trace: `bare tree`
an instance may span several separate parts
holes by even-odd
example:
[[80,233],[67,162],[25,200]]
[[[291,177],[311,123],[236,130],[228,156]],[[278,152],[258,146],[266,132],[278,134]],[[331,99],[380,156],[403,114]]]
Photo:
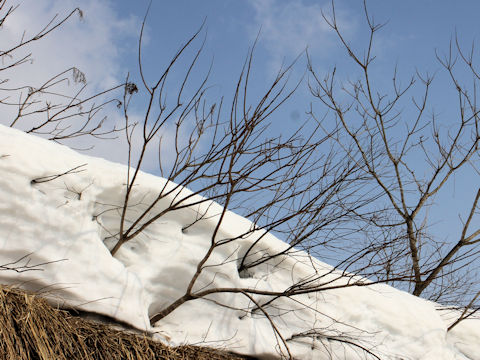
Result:
[[[383,90],[378,76],[373,75],[375,66],[374,38],[383,25],[375,22],[370,15],[364,0],[365,17],[369,32],[365,50],[356,51],[342,33],[336,18],[335,5],[333,0],[331,16],[324,15],[324,19],[335,33],[348,55],[359,71],[357,80],[344,81],[338,80],[339,69],[335,68],[324,76],[320,76],[309,61],[310,84],[311,93],[334,115],[339,131],[330,136],[345,150],[345,144],[353,144],[357,152],[344,151],[366,176],[370,177],[372,191],[380,194],[379,199],[356,214],[367,234],[371,248],[370,259],[377,258],[376,265],[370,269],[369,274],[401,287],[402,282],[412,294],[438,300],[450,301],[452,292],[464,302],[470,290],[460,279],[475,271],[478,264],[480,230],[473,220],[479,209],[480,189],[472,189],[472,202],[459,211],[463,216],[461,232],[456,239],[440,240],[430,234],[431,212],[435,199],[456,174],[462,174],[478,165],[479,130],[480,118],[476,91],[480,77],[474,63],[474,51],[465,54],[457,38],[452,42],[446,55],[435,54],[438,62],[449,78],[457,97],[451,102],[458,110],[456,118],[448,123],[443,122],[428,111],[431,89],[435,84],[434,76],[417,71],[403,87],[396,68],[393,70],[391,90]],[[463,84],[457,72],[462,65],[469,72],[473,84],[470,88]]]
[[[251,101],[249,82],[252,75],[256,42],[248,52],[230,100],[222,98],[212,102],[208,92],[208,81],[211,69],[196,84],[192,79],[192,73],[198,74],[197,63],[203,48],[204,40],[199,39],[203,26],[184,43],[152,85],[144,74],[142,63],[142,39],[144,20],[138,45],[141,89],[127,77],[123,102],[125,136],[129,147],[127,176],[123,203],[106,209],[96,219],[102,225],[102,215],[112,211],[117,212],[120,218],[118,229],[107,229],[111,237],[105,240],[114,256],[129,242],[147,231],[149,227],[166,216],[182,209],[191,209],[198,215],[181,230],[186,232],[204,219],[214,219],[215,225],[208,239],[209,244],[204,254],[199,254],[195,271],[181,296],[166,307],[152,310],[151,323],[155,324],[187,302],[228,293],[250,299],[248,307],[238,310],[262,314],[270,322],[281,349],[288,358],[292,358],[288,343],[306,339],[342,342],[346,346],[358,347],[359,351],[374,354],[366,346],[339,333],[327,335],[318,328],[286,339],[275,324],[276,303],[291,298],[290,306],[309,308],[294,296],[350,286],[369,286],[371,282],[358,278],[354,274],[330,269],[321,271],[311,264],[311,275],[279,290],[267,291],[254,287],[221,287],[213,280],[206,285],[200,279],[206,270],[233,261],[237,263],[240,276],[248,277],[255,268],[268,263],[279,265],[301,249],[309,251],[322,245],[328,247],[335,231],[357,210],[371,202],[367,193],[355,195],[363,175],[356,162],[342,155],[332,145],[331,138],[338,129],[332,129],[327,135],[320,135],[321,126],[309,120],[286,136],[272,129],[272,121],[278,108],[291,97],[303,80],[290,84],[291,71],[298,60],[279,70],[260,98]],[[140,172],[145,164],[147,151],[158,148],[159,171],[166,180],[157,194],[141,194]],[[231,237],[221,237],[221,230],[230,209],[253,221],[249,228],[240,230]],[[246,238],[255,239],[241,255],[214,260],[215,254],[225,245],[241,241]],[[131,123],[128,109],[136,93],[145,94],[147,101],[141,122]],[[263,242],[273,232],[289,243],[280,250],[265,252]],[[189,50],[198,44],[186,66],[181,64]],[[140,151],[135,155],[135,137],[136,131],[140,132]],[[348,264],[355,258],[364,256],[365,248],[343,263]],[[175,71],[177,87],[168,81]],[[215,298],[219,306],[231,306]],[[167,161],[164,153],[174,154]]]
[[[300,81],[287,90],[289,74],[295,62],[280,71],[260,99],[254,104],[248,104],[248,85],[251,74],[255,44],[249,52],[239,77],[228,111],[223,111],[225,99],[208,104],[206,83],[210,72],[186,95],[186,88],[203,46],[201,45],[184,73],[181,85],[175,94],[173,103],[167,103],[166,86],[168,77],[184,52],[198,38],[201,28],[181,48],[156,82],[150,87],[143,75],[141,57],[139,64],[141,79],[148,98],[145,114],[141,123],[130,124],[128,109],[132,96],[138,92],[137,86],[127,80],[123,102],[126,134],[129,150],[127,182],[125,200],[122,208],[120,229],[112,254],[116,253],[121,246],[167,213],[213,200],[230,209],[237,209],[248,218],[253,220],[261,230],[272,231],[287,223],[298,225],[283,230],[292,246],[299,244],[316,232],[319,228],[339,219],[351,210],[336,211],[342,201],[342,190],[347,189],[358,172],[354,163],[338,158],[334,148],[320,154],[317,150],[329,140],[328,135],[318,139],[318,126],[305,123],[287,137],[280,135],[271,136],[271,116],[296,90]],[[167,180],[165,186],[144,211],[133,220],[126,219],[130,203],[130,195],[135,186],[138,174],[144,164],[146,151],[153,146],[159,146],[159,170]],[[132,136],[139,126],[142,132],[141,150],[136,161],[132,157],[133,151]],[[173,142],[166,150],[162,141],[167,129],[174,129]],[[155,212],[156,205],[173,194],[175,199],[160,212]],[[166,166],[161,152],[174,149],[173,160]],[[322,211],[330,214],[324,217],[318,216]],[[303,130],[308,127],[308,137]],[[159,104],[158,110],[154,108],[155,103]],[[139,52],[141,56],[141,37]]]

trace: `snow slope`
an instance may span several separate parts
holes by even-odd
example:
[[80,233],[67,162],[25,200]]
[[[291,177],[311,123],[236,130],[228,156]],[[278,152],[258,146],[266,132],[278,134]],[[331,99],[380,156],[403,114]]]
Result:
[[[282,335],[294,359],[373,359],[377,356],[383,359],[480,359],[480,319],[465,320],[447,334],[446,329],[451,320],[437,309],[438,305],[384,285],[355,286],[300,295],[293,298],[280,297],[264,308],[271,320],[243,293],[219,293],[186,302],[151,327],[148,319],[182,296],[200,260],[208,250],[221,208],[218,204],[212,203],[167,213],[139,236],[126,243],[113,258],[108,250],[113,246],[112,235],[118,231],[119,215],[125,189],[126,166],[82,155],[68,148],[0,125],[0,263],[10,267],[31,266],[30,272],[0,271],[0,282],[19,285],[26,289],[39,291],[61,306],[72,307],[109,316],[143,330],[151,331],[160,340],[175,343],[204,343],[267,359],[289,355],[278,333]],[[349,280],[328,265],[311,258],[304,252],[292,251],[239,274],[238,261],[260,234],[253,233],[215,248],[193,290],[227,287],[283,291],[294,283],[308,279],[315,279],[316,284],[341,285]],[[165,179],[142,173],[133,194],[132,206],[127,215],[133,217],[146,207],[165,184]],[[216,239],[233,239],[252,228],[250,221],[228,211]],[[256,246],[252,256],[258,258],[280,252],[288,246],[268,233]],[[271,298],[255,295],[252,300],[262,304]],[[172,198],[167,198],[158,204],[156,210],[161,211]],[[55,178],[44,178],[74,170]],[[207,214],[197,222],[198,214]]]

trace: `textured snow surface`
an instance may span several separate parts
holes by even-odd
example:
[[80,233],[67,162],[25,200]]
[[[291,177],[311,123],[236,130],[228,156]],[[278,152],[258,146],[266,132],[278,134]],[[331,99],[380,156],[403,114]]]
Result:
[[[36,267],[43,269],[23,272],[0,271],[0,282],[19,285],[30,290],[40,291],[55,303],[109,316],[141,329],[154,332],[159,340],[175,343],[203,343],[265,358],[275,358],[286,351],[267,318],[242,293],[220,293],[185,303],[151,327],[148,319],[183,295],[199,261],[206,254],[221,209],[219,205],[212,203],[167,213],[139,236],[124,245],[113,258],[108,249],[114,245],[111,236],[118,231],[121,205],[124,197],[126,174],[125,166],[82,155],[68,148],[0,125],[0,264],[8,264],[25,257],[15,265],[50,263]],[[446,329],[453,319],[437,309],[438,305],[385,285],[371,285],[336,289],[278,299],[265,308],[296,359],[366,359],[375,358],[351,343],[359,344],[383,359],[480,359],[480,320],[466,320],[447,335]],[[295,282],[315,278],[318,284],[339,285],[348,281],[328,265],[297,251],[276,257],[239,275],[238,261],[260,234],[254,233],[216,248],[195,285],[194,290],[224,287],[253,288],[264,290],[283,291]],[[165,179],[141,173],[127,215],[131,219],[146,207],[165,184]],[[216,239],[233,239],[253,228],[249,221],[228,211]],[[249,261],[270,254],[277,254],[288,247],[284,243],[268,233],[257,244]],[[80,168],[50,181],[32,183],[33,179],[63,173],[76,167]],[[172,199],[168,197],[158,204],[156,210],[161,211]],[[263,303],[270,298],[255,295],[255,301]],[[324,336],[299,336],[314,331]],[[200,214],[208,214],[196,222]]]

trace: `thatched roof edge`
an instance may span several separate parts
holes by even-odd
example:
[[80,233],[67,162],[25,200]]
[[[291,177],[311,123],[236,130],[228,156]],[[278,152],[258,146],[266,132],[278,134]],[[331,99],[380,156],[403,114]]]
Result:
[[47,360],[70,360],[74,359],[97,360],[109,359],[147,360],[151,359],[168,360],[239,360],[245,357],[211,348],[194,346],[170,347],[159,342],[154,341],[146,335],[140,335],[115,329],[107,325],[84,319],[67,311],[56,309],[49,305],[46,300],[35,294],[31,294],[16,288],[0,285],[0,359],[34,360],[38,359]]

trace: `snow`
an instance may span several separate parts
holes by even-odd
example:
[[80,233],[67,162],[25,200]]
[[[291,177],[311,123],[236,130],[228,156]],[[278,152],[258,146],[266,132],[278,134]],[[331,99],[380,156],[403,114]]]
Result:
[[[287,356],[287,350],[270,322],[260,310],[252,311],[255,306],[251,299],[241,293],[222,292],[186,302],[151,327],[149,318],[169,305],[184,294],[201,258],[206,254],[222,208],[217,203],[205,203],[165,214],[140,235],[128,242],[112,257],[109,250],[115,244],[110,236],[118,231],[121,207],[125,192],[126,166],[86,156],[65,147],[0,125],[0,264],[33,266],[35,270],[21,272],[0,270],[0,283],[14,284],[44,294],[52,303],[108,316],[153,334],[157,340],[172,343],[201,343],[267,359]],[[439,305],[382,284],[372,284],[356,277],[365,285],[339,288],[280,298],[264,308],[287,344],[291,355],[297,359],[375,359],[364,348],[383,359],[480,359],[480,319],[463,320],[447,335],[447,328],[454,319],[438,309]],[[193,290],[217,288],[244,288],[275,291],[283,291],[296,282],[315,277],[316,284],[328,286],[345,284],[353,279],[300,251],[293,250],[239,274],[237,263],[260,234],[252,233],[215,248]],[[126,216],[132,218],[144,209],[166,184],[165,179],[141,172]],[[251,230],[253,225],[246,219],[227,211],[216,239],[232,239]],[[268,233],[259,241],[249,260],[282,252],[288,245]],[[156,211],[163,210],[177,193],[173,193],[156,205]],[[254,301],[261,303],[271,298],[264,295],[254,295]],[[64,173],[73,170],[48,182],[44,177]],[[298,336],[316,330],[316,336]],[[181,194],[189,194],[189,189],[180,189]]]

